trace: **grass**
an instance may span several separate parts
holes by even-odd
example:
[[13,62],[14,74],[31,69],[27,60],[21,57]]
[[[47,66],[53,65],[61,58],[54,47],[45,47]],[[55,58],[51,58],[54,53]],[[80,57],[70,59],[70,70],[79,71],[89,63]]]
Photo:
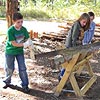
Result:
[[6,18],[4,17],[0,17],[0,20],[6,20]]

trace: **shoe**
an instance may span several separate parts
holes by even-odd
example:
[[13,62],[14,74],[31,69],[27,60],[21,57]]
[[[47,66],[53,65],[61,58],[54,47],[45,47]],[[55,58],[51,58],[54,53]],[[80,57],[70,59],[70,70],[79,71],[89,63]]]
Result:
[[8,84],[4,83],[6,84],[2,87],[5,89],[8,87],[10,87],[10,84]]
[[23,87],[24,92],[26,93],[30,92],[30,91],[29,87]]

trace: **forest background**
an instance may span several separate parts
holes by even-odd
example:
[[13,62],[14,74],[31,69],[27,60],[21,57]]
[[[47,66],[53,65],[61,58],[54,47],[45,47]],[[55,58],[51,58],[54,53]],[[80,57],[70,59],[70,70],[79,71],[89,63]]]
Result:
[[[44,21],[42,20],[55,19],[57,21],[62,21],[60,22],[67,20],[73,20],[79,17],[81,13],[85,12],[92,11],[94,12],[96,16],[100,16],[100,10],[99,12],[100,6],[100,0],[19,0],[20,6],[19,4],[19,9],[22,14],[23,14],[24,18],[29,20],[30,18],[30,20],[35,19],[40,20]],[[0,0],[0,18],[6,18],[6,0]]]

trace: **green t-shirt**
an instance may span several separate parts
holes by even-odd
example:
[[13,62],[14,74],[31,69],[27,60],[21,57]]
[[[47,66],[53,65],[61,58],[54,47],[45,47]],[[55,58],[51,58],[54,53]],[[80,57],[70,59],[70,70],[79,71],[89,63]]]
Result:
[[23,54],[24,50],[23,52],[23,47],[16,47],[11,44],[11,41],[16,41],[18,43],[22,43],[26,40],[24,39],[28,39],[29,37],[29,36],[28,32],[26,28],[22,26],[23,27],[19,30],[16,30],[14,26],[12,26],[8,29],[7,33],[7,37],[6,48],[6,54],[13,54],[11,55]]

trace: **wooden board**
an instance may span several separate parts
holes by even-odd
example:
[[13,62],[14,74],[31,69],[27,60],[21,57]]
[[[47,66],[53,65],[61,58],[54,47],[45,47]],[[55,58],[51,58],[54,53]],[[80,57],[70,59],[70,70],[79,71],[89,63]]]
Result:
[[65,84],[69,77],[69,75],[70,75],[73,68],[77,61],[80,54],[79,53],[75,55],[74,54],[72,61],[71,59],[69,63],[65,65],[67,70],[65,70],[65,72],[61,80],[56,89],[55,94],[57,96],[59,96],[60,93]]
[[[62,64],[61,65],[65,68],[65,72],[64,75],[63,75],[61,80],[57,86],[55,90],[55,93],[53,93],[57,96],[59,96],[59,95],[63,88],[65,84],[68,80],[68,78],[70,82],[75,93],[75,95],[82,98],[82,97],[93,84],[96,80],[97,78],[95,74],[94,74],[90,65],[89,64],[89,59],[91,59],[93,55],[92,53],[88,52],[87,53],[86,52],[84,56],[84,53],[79,53],[74,55],[71,60]],[[80,74],[81,73],[82,73],[84,67],[86,67],[89,75],[90,77],[90,78],[85,84],[85,86],[84,84],[80,90],[78,82],[76,79],[75,74],[79,74],[78,77]]]

